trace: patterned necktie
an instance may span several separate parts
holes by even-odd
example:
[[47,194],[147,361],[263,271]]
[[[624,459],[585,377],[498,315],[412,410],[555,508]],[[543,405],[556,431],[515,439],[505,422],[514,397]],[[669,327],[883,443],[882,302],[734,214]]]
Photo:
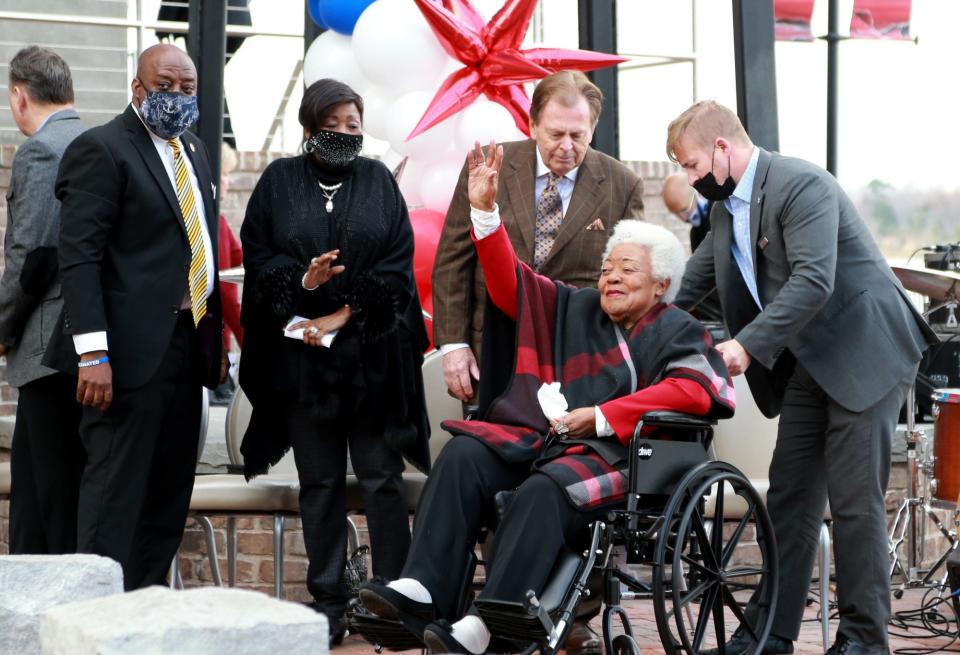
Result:
[[190,181],[189,173],[177,139],[167,141],[173,151],[177,198],[181,209],[191,251],[191,261],[188,280],[193,320],[196,327],[206,312],[206,287],[207,283],[206,258],[201,229],[200,219]]
[[561,177],[549,171],[546,186],[538,199],[536,211],[534,262],[534,269],[540,271],[546,260],[553,246],[554,241],[559,230],[563,216],[563,210],[561,198],[557,185]]

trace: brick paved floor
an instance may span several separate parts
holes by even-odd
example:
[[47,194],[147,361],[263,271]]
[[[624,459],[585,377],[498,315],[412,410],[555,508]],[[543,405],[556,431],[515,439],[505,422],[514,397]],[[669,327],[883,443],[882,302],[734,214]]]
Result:
[[[656,628],[652,600],[637,600],[624,603],[630,617],[635,635],[644,654],[653,655],[665,653]],[[821,625],[817,618],[818,606],[814,604],[807,608],[799,639],[795,644],[795,652],[799,654],[823,653]],[[891,628],[890,643],[891,651],[903,648],[940,648],[948,645],[949,639],[944,637],[936,637],[917,640],[900,637],[892,633],[904,633],[902,629]],[[345,655],[349,653],[372,653],[374,648],[358,635],[347,636],[342,645],[333,651],[339,655]],[[908,590],[902,599],[892,601],[894,612],[919,609],[923,598],[923,590]],[[837,618],[830,621],[830,637],[832,641],[838,623]],[[599,631],[599,621],[595,620],[592,626]],[[951,649],[960,649],[960,645],[954,644]],[[917,634],[916,630],[905,634]],[[945,607],[945,613],[952,615]],[[406,651],[411,654],[420,651]]]

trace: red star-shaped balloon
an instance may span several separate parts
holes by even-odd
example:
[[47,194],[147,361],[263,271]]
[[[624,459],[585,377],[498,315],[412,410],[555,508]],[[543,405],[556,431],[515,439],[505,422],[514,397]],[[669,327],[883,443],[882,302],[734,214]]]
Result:
[[529,136],[529,116],[530,100],[523,86],[525,82],[535,81],[560,70],[573,69],[587,71],[613,65],[628,60],[623,57],[589,51],[548,48],[520,49],[537,0],[507,0],[487,24],[468,0],[443,0],[442,6],[431,0],[414,0],[447,53],[465,64],[444,81],[419,122],[407,138],[412,139],[445,119],[469,106],[481,94],[505,107],[512,115],[518,128]]

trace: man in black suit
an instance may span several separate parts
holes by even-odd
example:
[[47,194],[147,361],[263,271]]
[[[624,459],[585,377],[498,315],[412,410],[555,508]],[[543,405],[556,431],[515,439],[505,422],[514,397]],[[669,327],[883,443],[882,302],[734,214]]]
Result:
[[78,550],[111,557],[122,564],[127,590],[161,583],[181,540],[191,494],[197,455],[203,385],[214,388],[225,374],[216,262],[217,221],[213,180],[203,144],[185,130],[196,118],[197,74],[192,60],[178,48],[163,43],[143,51],[132,87],[133,102],[122,114],[76,139],[63,155],[56,192],[63,205],[59,255],[65,305],[57,351],[47,353],[52,366],[78,374],[77,400],[84,405],[80,433],[88,458],[81,482],[78,521]]
[[4,242],[4,265],[0,288],[0,355],[7,355],[7,382],[19,390],[11,463],[10,550],[12,554],[67,554],[76,550],[77,497],[84,456],[78,433],[80,410],[74,399],[74,378],[40,364],[56,320],[62,309],[61,288],[57,275],[57,246],[60,204],[53,193],[60,159],[67,145],[85,129],[73,107],[73,85],[69,66],[56,52],[33,45],[18,52],[9,64],[10,110],[19,129],[28,139],[19,147],[12,166],[11,181],[7,196],[8,217]]
[[[759,409],[768,417],[780,416],[776,446],[770,467],[767,503],[776,538],[780,570],[776,608],[764,654],[792,653],[802,618],[821,525],[828,498],[832,516],[840,618],[836,640],[827,655],[886,655],[890,605],[885,500],[892,441],[898,415],[925,349],[937,338],[911,304],[849,198],[829,173],[807,162],[763,150],[753,144],[734,112],[713,101],[701,101],[684,112],[668,127],[667,153],[684,168],[691,186],[712,202],[711,230],[688,263],[675,304],[686,309],[716,286],[730,339],[717,345],[731,374],[744,373]],[[747,630],[738,630],[724,648],[726,655],[741,655],[755,651],[756,643]],[[764,608],[751,601],[746,615],[753,618]]]

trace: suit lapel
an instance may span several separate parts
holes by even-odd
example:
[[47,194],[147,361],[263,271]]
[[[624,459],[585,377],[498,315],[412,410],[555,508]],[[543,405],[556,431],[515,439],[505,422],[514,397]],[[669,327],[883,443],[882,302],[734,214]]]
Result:
[[765,193],[764,188],[771,161],[770,153],[761,148],[755,173],[750,206],[750,234],[754,263],[755,277],[757,269],[756,263],[757,245],[758,241]]
[[515,224],[521,234],[531,259],[534,251],[535,219],[535,200],[534,196],[536,171],[536,163],[535,142],[531,140],[521,144],[518,148],[517,157],[511,157],[509,164],[510,169],[504,180],[509,201],[509,210],[515,218]]
[[130,136],[131,141],[145,163],[171,208],[179,219],[178,224],[186,237],[186,231],[180,207],[175,190],[151,138],[132,106],[128,106],[123,115],[123,119]]
[[594,150],[588,149],[585,157],[578,171],[577,178],[568,208],[561,223],[562,224],[546,261],[549,262],[568,242],[585,229],[587,225],[598,218],[611,220],[607,217],[596,217],[596,210],[601,200],[601,184],[605,178]]

